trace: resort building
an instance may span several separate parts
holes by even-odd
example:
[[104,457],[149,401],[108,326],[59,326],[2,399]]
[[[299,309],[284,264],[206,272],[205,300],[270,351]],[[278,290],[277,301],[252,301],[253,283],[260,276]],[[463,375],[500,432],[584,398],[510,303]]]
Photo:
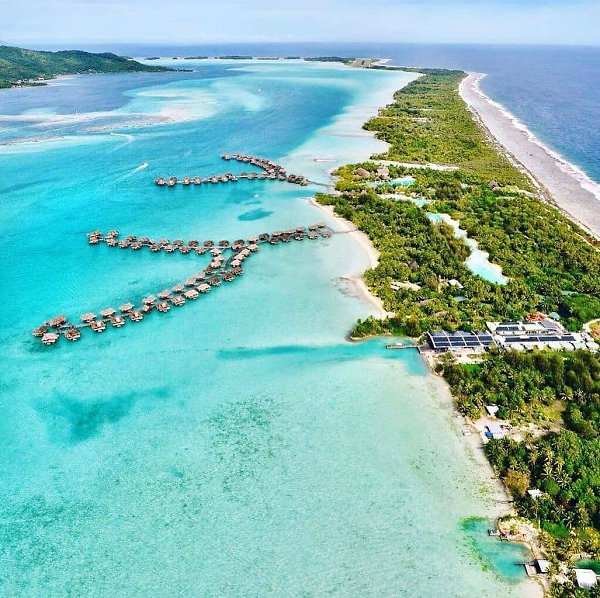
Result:
[[596,353],[600,347],[590,334],[586,332],[568,332],[557,320],[540,315],[527,321],[503,322],[487,322],[488,331],[480,332],[471,332],[459,331],[455,332],[437,331],[427,333],[427,345],[435,352],[464,352],[477,353],[488,349],[493,346],[508,350],[516,350],[521,351],[539,349],[566,350],[570,351],[579,350],[588,350]]
[[490,322],[486,325],[492,334],[498,346],[503,348],[523,351],[535,349],[571,350],[584,349],[595,351],[599,348],[597,343],[586,333],[572,333],[568,331],[556,320],[549,318],[546,318],[534,321],[508,322]]
[[492,335],[488,332],[484,331],[478,332],[471,332],[459,331],[453,332],[439,331],[427,332],[427,341],[432,350],[436,352],[458,351],[477,352],[483,352],[491,346],[495,344]]
[[579,588],[586,589],[590,589],[595,586],[597,582],[597,578],[596,574],[593,570],[589,569],[575,569],[576,582]]

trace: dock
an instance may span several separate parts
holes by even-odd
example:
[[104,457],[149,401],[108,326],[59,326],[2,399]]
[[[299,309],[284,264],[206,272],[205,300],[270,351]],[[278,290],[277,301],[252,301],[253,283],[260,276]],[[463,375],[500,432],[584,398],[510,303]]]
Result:
[[309,183],[305,176],[287,173],[283,166],[267,159],[245,154],[234,153],[232,154],[222,154],[221,158],[226,161],[232,160],[257,167],[260,171],[243,172],[236,174],[229,172],[222,174],[206,176],[204,178],[199,176],[185,176],[179,180],[176,176],[164,177],[159,177],[155,180],[155,184],[160,187],[173,188],[177,185],[187,186],[209,185],[223,183],[230,183],[239,181],[240,179],[251,180],[276,180],[306,187]]
[[322,222],[305,227],[301,226],[291,230],[266,233],[244,239],[214,241],[214,240],[153,239],[148,237],[132,235],[121,237],[119,231],[114,229],[104,233],[98,229],[87,234],[88,243],[95,246],[103,244],[108,247],[136,251],[144,250],[154,253],[160,252],[210,256],[209,264],[192,274],[184,281],[134,302],[125,302],[116,309],[110,306],[97,312],[84,312],[77,321],[70,321],[68,317],[62,314],[45,321],[33,331],[33,336],[40,339],[41,343],[48,346],[55,345],[62,337],[71,342],[79,341],[84,328],[99,334],[110,328],[121,328],[128,322],[137,323],[153,313],[167,313],[174,307],[178,308],[205,295],[224,283],[230,283],[244,274],[244,265],[247,259],[258,252],[261,246],[307,240],[328,239],[335,233]]

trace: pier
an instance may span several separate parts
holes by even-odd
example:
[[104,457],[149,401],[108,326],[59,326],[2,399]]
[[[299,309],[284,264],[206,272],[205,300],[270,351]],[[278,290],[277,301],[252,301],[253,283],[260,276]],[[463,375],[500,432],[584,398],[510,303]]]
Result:
[[180,283],[143,298],[136,303],[125,302],[117,308],[108,307],[97,312],[84,312],[77,321],[71,322],[67,316],[62,314],[48,320],[32,332],[45,345],[55,345],[62,337],[71,342],[78,341],[84,328],[99,334],[110,328],[122,328],[128,321],[136,324],[152,313],[167,313],[174,307],[178,308],[198,299],[223,283],[230,283],[244,274],[244,262],[259,251],[261,245],[275,245],[292,241],[315,240],[319,238],[328,238],[335,233],[322,222],[306,227],[298,227],[291,230],[260,234],[247,239],[223,240],[216,242],[212,240],[154,239],[132,235],[121,237],[119,231],[113,229],[105,233],[98,230],[88,233],[88,244],[93,245],[103,244],[111,248],[126,250],[174,253],[211,256],[209,264]]
[[224,183],[236,182],[241,179],[252,180],[276,180],[304,186],[308,186],[309,182],[304,176],[287,173],[284,167],[270,160],[250,155],[234,153],[232,154],[222,154],[221,158],[226,161],[233,160],[245,164],[249,164],[258,168],[263,172],[243,172],[236,174],[229,172],[217,175],[213,175],[203,178],[199,176],[184,176],[181,180],[174,176],[168,177],[158,177],[155,181],[156,185],[162,187],[173,188],[177,185],[187,186],[208,185]]

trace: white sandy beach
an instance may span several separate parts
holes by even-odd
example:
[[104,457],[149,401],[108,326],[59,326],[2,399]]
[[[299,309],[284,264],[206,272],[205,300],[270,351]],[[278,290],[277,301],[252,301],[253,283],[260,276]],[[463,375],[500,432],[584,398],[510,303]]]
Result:
[[545,146],[521,123],[501,105],[493,101],[480,90],[479,83],[485,75],[480,73],[470,73],[461,83],[459,90],[461,96],[476,115],[491,137],[512,160],[525,169],[538,185],[546,200],[553,203],[567,215],[596,237],[600,239],[600,186],[579,169]]

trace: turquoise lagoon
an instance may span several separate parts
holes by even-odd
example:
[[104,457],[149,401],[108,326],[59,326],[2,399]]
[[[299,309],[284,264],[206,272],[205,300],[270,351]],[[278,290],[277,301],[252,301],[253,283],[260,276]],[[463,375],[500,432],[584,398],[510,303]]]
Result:
[[193,255],[161,255],[87,246],[86,231],[117,228],[121,233],[176,238],[234,238],[328,220],[306,197],[315,191],[268,180],[198,188],[158,189],[151,182],[158,175],[208,174],[225,170],[220,152],[250,152],[274,159],[318,182],[328,183],[328,171],[339,163],[365,157],[382,146],[359,129],[362,122],[413,76],[295,63],[184,62],[194,73],[66,77],[46,87],[0,93],[1,231],[1,340],[3,353],[0,435],[2,449],[0,594],[4,596],[456,596],[518,596],[532,588],[485,563],[485,556],[461,523],[466,518],[497,513],[488,471],[460,434],[446,390],[413,351],[386,351],[384,339],[354,345],[343,340],[353,322],[372,310],[343,278],[367,268],[368,256],[349,234],[332,239],[261,248],[239,280],[175,311],[96,336],[87,330],[78,343],[44,347],[29,334],[42,320],[62,312],[71,316],[136,299],[181,281],[202,268],[203,259]]

